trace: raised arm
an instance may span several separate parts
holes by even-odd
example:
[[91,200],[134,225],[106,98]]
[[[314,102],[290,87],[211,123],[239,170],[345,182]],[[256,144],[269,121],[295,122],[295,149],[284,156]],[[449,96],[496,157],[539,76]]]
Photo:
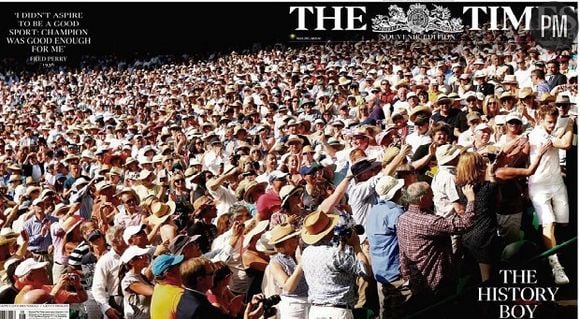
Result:
[[547,143],[543,144],[540,150],[539,155],[535,157],[527,168],[500,167],[495,170],[495,178],[502,180],[510,180],[519,177],[525,177],[533,175],[538,167],[542,157],[552,146],[551,142],[548,141]]

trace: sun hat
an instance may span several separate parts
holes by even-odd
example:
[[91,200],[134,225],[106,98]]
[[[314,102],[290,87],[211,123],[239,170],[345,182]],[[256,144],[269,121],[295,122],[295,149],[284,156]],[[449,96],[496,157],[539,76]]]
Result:
[[149,218],[149,222],[154,225],[161,224],[163,223],[175,213],[176,208],[176,204],[173,200],[166,203],[157,201],[151,204],[151,210],[152,214]]
[[390,176],[382,176],[378,181],[375,187],[376,192],[382,200],[388,200],[392,199],[396,192],[402,188],[405,183],[403,179],[397,179]]
[[315,211],[305,217],[303,224],[303,228],[301,231],[301,238],[305,243],[310,245],[315,244],[321,240],[326,236],[333,231],[334,228],[337,224],[340,218],[338,215],[328,214],[321,211]]
[[283,223],[275,226],[270,232],[270,239],[267,244],[274,245],[283,242],[286,240],[294,237],[300,235],[300,231],[295,229],[292,225],[287,223]]
[[146,228],[146,224],[142,224],[140,225],[129,226],[123,231],[123,235],[122,236],[124,240],[128,245],[129,243],[129,239],[133,236]]
[[290,197],[291,196],[295,194],[304,190],[303,188],[298,186],[292,185],[286,185],[281,188],[279,195],[281,200],[280,202],[282,207],[284,206]]
[[17,277],[22,277],[30,273],[32,270],[39,269],[46,267],[48,264],[48,262],[39,262],[32,258],[28,258],[23,261],[16,267],[14,275]]
[[261,190],[261,193],[265,193],[264,192],[267,186],[267,183],[263,182],[251,181],[245,187],[244,193],[243,194],[243,198],[246,202],[250,202],[250,200],[249,196],[251,192],[257,190]]
[[64,233],[68,234],[73,231],[76,227],[80,225],[82,221],[81,217],[77,215],[73,215],[66,218],[60,227],[66,232]]
[[[242,248],[243,247],[247,247],[255,236],[262,233],[263,232],[267,229],[269,224],[269,220],[262,220],[258,222],[257,222],[254,228],[252,228],[249,232],[244,235],[243,244]],[[249,226],[249,222],[250,223],[254,221],[250,220],[246,222]]]
[[439,146],[436,151],[436,156],[437,162],[439,166],[443,165],[451,161],[460,155],[463,150],[461,147],[455,145],[449,144],[444,144],[446,145]]
[[375,169],[381,166],[381,163],[376,161],[375,159],[361,158],[363,159],[360,159],[352,165],[351,169],[352,175],[357,176],[363,173],[368,170]]
[[190,243],[192,243],[201,238],[201,235],[195,235],[191,236],[180,234],[175,237],[170,243],[168,248],[171,253],[172,254],[177,256],[182,254],[183,249]]

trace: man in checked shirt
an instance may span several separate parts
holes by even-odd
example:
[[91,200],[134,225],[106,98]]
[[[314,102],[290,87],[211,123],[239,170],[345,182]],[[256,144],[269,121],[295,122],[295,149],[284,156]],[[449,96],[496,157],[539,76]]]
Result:
[[448,296],[455,291],[457,278],[454,266],[451,241],[449,236],[463,233],[471,227],[474,217],[474,203],[475,197],[472,185],[466,185],[462,189],[468,201],[467,206],[464,213],[457,213],[453,217],[447,218],[435,215],[429,208],[433,206],[433,193],[429,185],[424,182],[418,182],[410,185],[407,190],[409,205],[408,210],[399,217],[397,224],[397,236],[399,240],[401,273],[409,282],[415,304],[429,305]]

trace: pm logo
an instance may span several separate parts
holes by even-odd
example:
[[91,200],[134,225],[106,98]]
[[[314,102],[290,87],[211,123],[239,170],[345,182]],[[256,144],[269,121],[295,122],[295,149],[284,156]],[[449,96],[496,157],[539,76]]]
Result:
[[451,18],[451,13],[449,9],[434,4],[432,10],[428,10],[426,5],[420,4],[412,4],[406,12],[400,7],[396,5],[389,6],[388,11],[388,15],[377,15],[372,19],[372,31],[382,33],[389,33],[399,31],[407,31],[415,34],[433,31],[437,31],[447,33],[457,33],[463,31],[463,26],[462,19],[458,18]]

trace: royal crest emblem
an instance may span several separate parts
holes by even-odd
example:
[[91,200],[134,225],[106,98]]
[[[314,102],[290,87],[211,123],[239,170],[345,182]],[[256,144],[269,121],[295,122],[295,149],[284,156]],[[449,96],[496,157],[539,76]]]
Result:
[[420,4],[412,4],[406,12],[400,7],[396,5],[390,5],[388,8],[388,15],[376,15],[372,20],[372,30],[375,32],[386,33],[398,31],[407,31],[415,34],[433,31],[438,31],[446,33],[453,33],[462,32],[464,27],[460,18],[451,18],[451,13],[449,9],[434,4],[432,10],[428,10],[426,5]]

